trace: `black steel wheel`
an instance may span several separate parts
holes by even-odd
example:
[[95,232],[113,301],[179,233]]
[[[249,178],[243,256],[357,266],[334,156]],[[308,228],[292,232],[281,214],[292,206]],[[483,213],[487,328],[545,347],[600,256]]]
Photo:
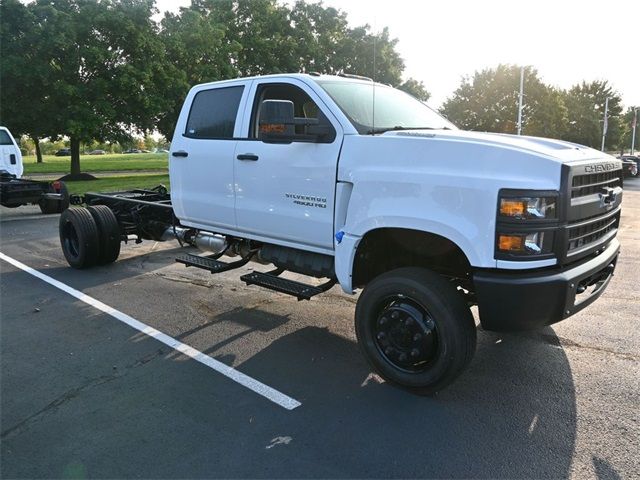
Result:
[[119,257],[121,242],[121,234],[119,225],[116,216],[110,208],[104,205],[97,205],[87,207],[97,226],[98,230],[98,239],[99,247],[97,261],[97,265],[103,265],[114,262]]
[[420,394],[430,394],[440,390],[457,378],[472,359],[476,344],[476,332],[475,323],[465,300],[447,280],[426,269],[409,267],[394,270],[377,277],[366,286],[358,301],[355,317],[356,333],[362,352],[376,372],[388,381]]
[[88,268],[95,265],[97,262],[99,251],[99,245],[98,228],[90,212],[85,208],[69,208],[62,213],[59,224],[59,233],[61,245],[64,255],[71,267],[79,269]]

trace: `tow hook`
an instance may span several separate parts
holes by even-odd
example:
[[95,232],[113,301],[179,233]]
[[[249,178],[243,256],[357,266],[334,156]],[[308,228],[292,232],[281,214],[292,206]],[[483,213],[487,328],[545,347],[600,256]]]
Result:
[[580,294],[587,290],[587,288],[600,282],[605,280],[614,273],[615,265],[611,263],[600,271],[592,276],[582,281],[578,286],[576,290],[576,294]]

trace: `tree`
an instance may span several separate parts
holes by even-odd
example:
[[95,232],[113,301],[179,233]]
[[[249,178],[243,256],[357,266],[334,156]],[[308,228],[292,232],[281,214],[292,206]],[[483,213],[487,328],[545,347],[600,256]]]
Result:
[[[487,69],[475,73],[473,78],[464,78],[460,86],[442,107],[441,112],[450,120],[464,129],[505,133],[517,133],[517,128],[520,74],[521,67],[513,65],[500,65],[494,69]],[[525,67],[524,99],[522,116],[523,134],[537,136],[560,137],[566,129],[567,112],[559,92],[543,83],[539,78],[536,70],[531,67]]]
[[[29,16],[25,20],[31,36],[40,40],[33,42],[28,65],[38,70],[38,75],[46,81],[42,89],[29,90],[29,102],[19,101],[25,95],[6,100],[11,105],[27,103],[34,106],[35,115],[31,120],[32,128],[39,132],[47,131],[49,136],[65,135],[69,137],[71,152],[71,175],[80,175],[80,143],[94,140],[118,140],[134,132],[153,129],[158,119],[158,113],[166,109],[165,89],[171,80],[165,67],[163,46],[157,37],[156,26],[150,17],[154,11],[153,0],[39,0],[26,6]],[[24,79],[32,78],[22,69],[9,83],[12,90],[19,90]],[[7,50],[13,51],[21,47],[22,37],[14,34],[8,38]]]
[[[635,142],[634,149],[639,151],[640,141],[640,129],[638,125],[640,122],[640,106],[633,106],[628,108],[621,118],[622,127],[623,131],[618,148],[622,153],[626,150],[631,150],[633,131],[635,125]],[[637,108],[638,110],[637,118],[634,112]],[[634,125],[634,118],[637,119]]]
[[208,14],[206,9],[197,1],[191,8],[183,8],[179,15],[167,13],[161,21],[160,39],[164,46],[168,61],[167,70],[173,79],[166,88],[165,94],[168,104],[157,125],[159,131],[170,139],[184,99],[191,86],[196,84],[237,77],[239,72],[231,60],[234,53],[242,48],[240,44],[227,38],[226,33],[227,27],[216,17]]
[[390,38],[388,30],[373,34],[368,26],[349,28],[344,12],[320,4],[297,1],[294,5],[282,4],[274,0],[193,0],[190,7],[181,9],[179,14],[166,14],[161,23],[160,37],[171,61],[167,68],[173,79],[166,93],[170,106],[158,125],[160,131],[167,137],[171,135],[186,93],[194,84],[244,76],[315,71],[328,74],[351,73],[369,76],[381,82],[399,86],[405,64],[395,49],[398,40]]
[[602,139],[604,114],[606,99],[609,98],[608,107],[608,124],[605,147],[606,150],[613,150],[617,149],[623,133],[622,128],[621,115],[622,111],[621,98],[606,81],[594,81],[589,83],[585,82],[575,85],[563,94],[564,100],[568,110],[569,122],[567,131],[563,138],[569,141],[600,149]]
[[[381,33],[371,34],[369,25],[349,29],[343,43],[337,51],[334,62],[337,67],[336,70],[368,76],[376,81],[394,86],[398,86],[401,82],[402,73],[405,67],[404,62],[395,48],[399,40],[390,38],[388,28],[384,28]],[[335,71],[326,73],[337,73]]]
[[423,102],[427,102],[431,95],[427,90],[422,82],[412,78],[409,78],[408,80],[398,86],[399,89],[404,91],[410,94]]
[[[35,17],[31,8],[24,5],[17,0],[5,0],[0,5],[0,86],[0,123],[10,129],[16,138],[27,135],[34,143],[38,163],[43,162],[39,139],[56,132],[51,117],[45,114],[51,103],[47,93],[52,88],[48,74],[48,66],[38,54],[47,40],[39,36]],[[40,103],[36,103],[34,99],[40,99]]]

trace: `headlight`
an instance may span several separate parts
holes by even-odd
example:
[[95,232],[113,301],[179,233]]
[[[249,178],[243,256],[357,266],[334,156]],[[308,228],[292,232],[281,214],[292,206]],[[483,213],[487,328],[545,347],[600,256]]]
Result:
[[549,259],[554,257],[554,243],[556,232],[559,227],[559,192],[550,190],[526,190],[504,189],[499,192],[497,209],[495,247],[495,258],[510,261]]
[[511,218],[520,220],[533,219],[556,219],[556,205],[557,201],[556,197],[501,197],[499,207],[499,216],[503,218]]

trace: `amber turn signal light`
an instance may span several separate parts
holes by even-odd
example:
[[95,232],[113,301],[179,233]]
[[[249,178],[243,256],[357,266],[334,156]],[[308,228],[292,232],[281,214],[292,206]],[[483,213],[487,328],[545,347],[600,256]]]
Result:
[[525,248],[525,237],[518,235],[499,235],[498,244],[499,250],[512,252],[515,251],[522,252]]
[[513,217],[525,217],[527,210],[527,203],[519,199],[501,199],[500,206],[500,213],[502,216]]

